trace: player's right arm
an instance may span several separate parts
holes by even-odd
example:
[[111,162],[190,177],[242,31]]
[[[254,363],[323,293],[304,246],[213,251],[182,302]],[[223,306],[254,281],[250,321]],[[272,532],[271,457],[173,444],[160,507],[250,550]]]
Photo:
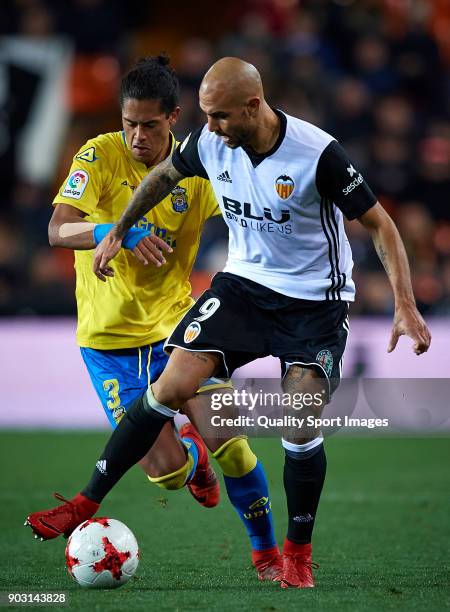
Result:
[[50,246],[67,248],[79,250],[94,249],[96,245],[94,238],[94,231],[96,224],[88,222],[84,219],[87,213],[71,205],[60,203],[55,206],[53,214],[49,223],[48,232]]
[[[48,227],[49,244],[54,247],[61,247],[76,250],[85,250],[94,249],[98,243],[94,234],[97,224],[85,220],[86,213],[79,209],[71,205],[61,203],[56,205]],[[166,262],[161,250],[171,251],[170,247],[159,237],[152,234],[142,236],[133,248],[129,247],[137,258],[145,264],[151,263],[159,267]]]
[[[100,139],[96,138],[89,141],[83,146],[74,158],[68,177],[53,202],[55,208],[48,227],[49,242],[51,246],[82,250],[94,249],[113,224],[110,223],[94,223],[87,220],[94,215],[101,204],[102,196],[106,185],[110,182],[114,169],[110,167],[108,160],[108,153]],[[138,228],[132,228],[127,234],[124,241],[119,244],[133,251],[136,257],[145,263],[151,263],[160,267],[165,261],[162,252],[172,249],[159,237],[145,230]]]
[[[188,136],[184,142],[178,146],[173,155],[160,163],[145,177],[135,191],[132,199],[117,223],[98,245],[95,252],[93,266],[93,271],[99,279],[105,281],[107,276],[114,276],[114,271],[108,264],[117,254],[120,249],[123,238],[136,221],[152,209],[169,194],[174,187],[184,178],[194,176],[208,177],[198,155],[197,146],[198,139],[202,129]],[[137,257],[144,263],[149,263],[141,252]]]
[[[100,280],[105,281],[107,276],[114,277],[114,271],[107,263],[116,256],[121,247],[123,238],[136,221],[144,215],[165,198],[184,176],[177,171],[169,158],[156,166],[142,181],[135,191],[132,199],[118,222],[101,241],[96,248],[93,264],[93,271]],[[143,264],[148,264],[149,260],[145,253],[140,252],[135,254]]]

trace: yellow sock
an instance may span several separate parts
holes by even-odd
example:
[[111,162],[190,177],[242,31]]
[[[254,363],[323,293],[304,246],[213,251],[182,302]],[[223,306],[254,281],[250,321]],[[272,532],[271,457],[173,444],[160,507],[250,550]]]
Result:
[[213,457],[217,460],[224,474],[224,475],[236,478],[242,477],[253,470],[256,466],[257,462],[257,458],[250,448],[246,436],[239,436],[231,439],[226,442],[218,449],[213,453]]
[[180,468],[174,472],[157,477],[148,476],[149,481],[164,489],[171,490],[175,490],[180,489],[184,486],[193,466],[193,458],[189,453],[186,463]]

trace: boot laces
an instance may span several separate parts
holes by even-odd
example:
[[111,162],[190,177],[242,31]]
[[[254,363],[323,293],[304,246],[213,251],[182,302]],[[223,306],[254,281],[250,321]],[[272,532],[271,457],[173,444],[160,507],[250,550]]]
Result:
[[[57,500],[58,500],[63,502],[73,510],[75,509],[75,505],[72,501],[68,500],[65,498],[60,494],[56,492],[55,491],[54,496]],[[61,514],[61,506],[59,506],[55,508],[46,512],[46,516],[50,517]]]
[[258,572],[262,572],[268,569],[269,567],[275,569],[273,570],[278,570],[282,568],[282,561],[281,556],[277,555],[275,555],[269,559],[265,560],[266,561],[258,562],[256,565]]
[[291,560],[292,560],[294,566],[291,570],[295,568],[296,573],[303,578],[307,572],[311,574],[313,569],[315,570],[320,567],[318,563],[314,562],[310,559],[301,554],[286,554],[285,556]]

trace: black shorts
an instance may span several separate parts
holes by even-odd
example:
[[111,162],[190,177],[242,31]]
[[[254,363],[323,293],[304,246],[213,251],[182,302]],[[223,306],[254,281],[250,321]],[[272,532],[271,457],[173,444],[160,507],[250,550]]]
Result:
[[234,370],[256,359],[271,355],[280,359],[283,377],[291,364],[296,364],[313,367],[328,379],[333,379],[332,390],[337,386],[341,373],[342,360],[348,333],[348,304],[344,301],[314,301],[298,299],[283,295],[254,282],[228,273],[218,273],[213,280],[210,289],[204,292],[196,303],[186,314],[167,341],[165,347],[169,352],[171,348],[177,347],[190,351],[219,353],[223,360],[215,376],[228,379]]

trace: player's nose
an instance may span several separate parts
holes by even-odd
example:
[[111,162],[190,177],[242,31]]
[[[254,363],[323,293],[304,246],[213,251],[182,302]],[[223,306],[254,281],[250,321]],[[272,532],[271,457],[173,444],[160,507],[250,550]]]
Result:
[[136,141],[141,142],[145,140],[146,138],[145,131],[143,127],[144,126],[137,125],[135,133],[135,139]]
[[208,117],[208,130],[211,132],[216,132],[218,127],[218,121],[215,119],[211,117]]

